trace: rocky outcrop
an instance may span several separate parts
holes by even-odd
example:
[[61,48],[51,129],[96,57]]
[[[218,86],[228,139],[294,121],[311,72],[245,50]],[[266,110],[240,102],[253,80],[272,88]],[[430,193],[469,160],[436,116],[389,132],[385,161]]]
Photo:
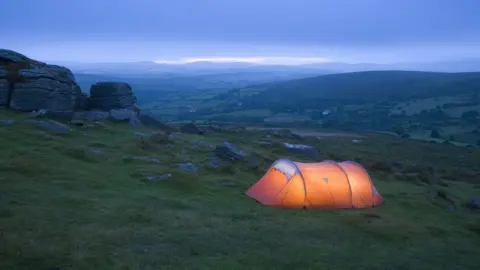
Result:
[[67,68],[55,65],[51,65],[33,60],[21,54],[8,50],[0,49],[0,105],[6,106],[21,111],[33,111],[43,109],[54,112],[74,111],[76,101],[81,93],[80,87],[76,84],[75,79],[71,71]]
[[136,98],[133,94],[132,88],[127,83],[119,82],[100,82],[91,86],[90,95],[83,93],[78,85],[72,72],[67,68],[60,66],[48,64],[36,61],[14,51],[0,49],[0,106],[5,106],[19,111],[40,112],[42,116],[60,118],[64,118],[69,121],[73,119],[83,118],[87,120],[102,120],[109,118],[113,120],[128,121],[133,126],[137,127],[141,126],[141,122],[138,118],[141,109],[136,105]]
[[134,95],[131,87],[129,84],[120,82],[99,82],[91,86],[90,93],[90,108],[97,110],[108,111],[116,109],[129,109],[134,110],[135,108],[136,99]]
[[[0,102],[0,106],[6,106],[8,102],[9,88],[9,84],[7,80],[5,79],[0,79]],[[2,77],[2,69],[0,69],[0,78]],[[3,76],[5,76],[6,72],[5,72]]]

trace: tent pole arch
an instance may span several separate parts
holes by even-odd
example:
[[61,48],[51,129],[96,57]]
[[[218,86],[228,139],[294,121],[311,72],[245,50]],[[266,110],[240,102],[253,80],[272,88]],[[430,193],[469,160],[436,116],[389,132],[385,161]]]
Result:
[[348,183],[350,196],[352,208],[354,208],[353,201],[353,194],[351,186],[349,177],[347,173],[339,163],[332,160],[327,160],[323,162],[326,162],[331,163],[338,167],[343,173],[346,177],[347,183]]
[[[296,174],[300,175],[301,178],[303,183],[304,191],[304,204],[307,196],[306,187],[306,183],[303,175],[301,171],[298,167],[296,163],[291,160],[287,158],[282,158],[278,160],[268,169],[267,173],[272,169],[276,169],[275,166],[280,163],[283,162],[285,162],[291,165],[295,168],[295,172],[291,175],[291,177],[287,179],[287,183],[284,188],[281,189],[275,196],[275,198],[279,194],[284,191],[287,187],[292,177],[293,178]],[[283,203],[283,198],[282,201]]]
[[354,161],[346,161],[343,163],[349,163],[357,165],[359,167],[365,172],[368,177],[368,179],[370,183],[372,193],[372,197],[374,196],[375,190],[374,184],[370,176],[364,167],[360,164]]

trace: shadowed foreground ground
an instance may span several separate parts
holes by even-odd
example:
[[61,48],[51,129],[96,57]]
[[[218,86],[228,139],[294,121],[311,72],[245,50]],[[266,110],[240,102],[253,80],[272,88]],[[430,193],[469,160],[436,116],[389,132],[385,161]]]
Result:
[[[108,122],[109,128],[97,126],[86,131],[79,128],[65,135],[58,135],[19,120],[26,116],[0,111],[0,119],[17,119],[14,125],[0,125],[0,269],[383,269],[479,269],[480,215],[465,208],[463,204],[480,193],[479,173],[480,150],[430,144],[378,135],[366,136],[361,143],[352,143],[351,138],[304,139],[304,143],[317,146],[321,159],[354,160],[364,165],[372,175],[376,186],[387,202],[374,209],[358,210],[285,210],[265,207],[243,195],[247,188],[258,180],[273,160],[281,157],[302,158],[289,155],[276,145],[263,147],[252,142],[265,136],[261,131],[212,133],[204,136],[186,135],[176,139],[140,138],[130,126]],[[221,143],[226,139],[248,152],[256,152],[261,159],[260,169],[252,169],[240,164],[217,169],[208,167],[210,144]],[[201,169],[199,173],[182,171],[174,165],[187,159]],[[159,159],[159,163],[124,159],[125,156],[147,156]],[[172,173],[173,177],[162,181],[147,181],[145,176]],[[270,138],[273,143],[283,141],[278,138]],[[200,145],[192,141],[206,142]]]

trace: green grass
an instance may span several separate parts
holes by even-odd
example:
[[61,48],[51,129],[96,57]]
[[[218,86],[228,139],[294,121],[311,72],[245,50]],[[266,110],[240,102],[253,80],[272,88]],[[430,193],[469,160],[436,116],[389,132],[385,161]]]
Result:
[[[0,125],[0,269],[476,269],[480,268],[478,243],[480,239],[480,219],[478,213],[469,212],[460,205],[480,192],[478,178],[480,150],[437,145],[379,135],[370,135],[357,144],[352,143],[350,138],[305,139],[297,142],[318,146],[321,159],[356,160],[368,169],[379,191],[386,199],[385,203],[374,209],[354,210],[290,210],[265,207],[242,194],[260,178],[273,160],[286,156],[298,160],[303,158],[289,155],[277,146],[271,148],[258,146],[254,141],[267,140],[260,131],[210,133],[204,136],[186,135],[171,141],[159,139],[142,139],[126,124],[107,123],[110,128],[97,127],[84,131],[80,128],[66,135],[57,135],[20,121],[25,115],[0,110],[0,119],[14,119],[18,122],[10,126]],[[255,152],[262,157],[261,168],[254,170],[239,164],[220,171],[207,167],[209,146],[194,146],[193,140],[203,140],[206,144],[230,141],[248,152]],[[181,171],[174,166],[186,157],[201,168],[198,174]],[[124,161],[123,156],[150,156],[162,160],[158,164],[139,161]],[[172,173],[172,178],[166,181],[150,182],[145,180],[145,175]],[[457,206],[455,211],[446,210],[448,203],[434,195],[444,190]],[[279,138],[270,138],[274,144],[286,140]],[[91,149],[103,149],[103,154],[94,154]]]

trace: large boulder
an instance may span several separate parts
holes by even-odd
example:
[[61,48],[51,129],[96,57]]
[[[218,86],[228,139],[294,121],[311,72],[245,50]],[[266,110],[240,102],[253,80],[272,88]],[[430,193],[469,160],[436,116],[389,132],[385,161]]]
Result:
[[134,110],[128,109],[114,109],[110,111],[109,115],[112,120],[119,121],[129,121],[129,124],[134,127],[141,127],[142,125],[141,121],[138,119],[137,115]]
[[136,99],[133,94],[133,90],[129,84],[120,82],[99,82],[91,86],[90,93],[90,108],[103,111],[108,111],[118,109],[127,109],[134,110],[135,108]]
[[128,109],[111,109],[109,115],[112,120],[120,121],[124,121],[129,120],[135,115],[135,112],[132,110]]
[[0,105],[8,106],[14,109],[22,111],[33,111],[43,109],[54,112],[74,111],[76,101],[81,92],[80,87],[76,84],[75,79],[71,71],[67,68],[55,65],[51,65],[36,61],[13,51],[0,49]]
[[228,142],[224,142],[223,144],[219,145],[217,145],[214,151],[215,155],[225,160],[244,160],[244,159],[247,155],[247,153],[239,149],[235,146],[232,144]]

